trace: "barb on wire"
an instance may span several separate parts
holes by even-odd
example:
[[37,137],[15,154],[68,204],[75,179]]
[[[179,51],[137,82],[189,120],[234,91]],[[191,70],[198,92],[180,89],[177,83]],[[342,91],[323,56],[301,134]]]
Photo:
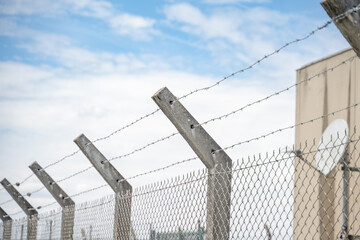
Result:
[[336,22],[345,18],[351,14],[355,12],[360,10],[360,4],[358,4],[358,5],[344,12],[344,13],[334,17],[332,19],[333,22]]
[[160,142],[167,140],[176,135],[180,133],[179,132],[175,132],[165,137],[159,139],[147,144],[142,147],[136,149],[129,153],[114,157],[110,158],[109,161],[111,161],[122,158],[127,157],[143,150],[147,148],[148,147]]
[[52,163],[45,166],[44,169],[46,169],[59,163],[75,155],[80,152],[80,149],[77,150],[73,152],[74,153],[69,154],[58,160]]
[[96,143],[96,142],[108,139],[114,135],[130,127],[144,119],[154,115],[158,112],[159,112],[160,109],[159,108],[149,113],[144,115],[132,122],[112,132],[108,135],[103,137],[101,137],[93,141],[92,142],[92,143]]
[[13,199],[9,199],[5,201],[1,203],[0,202],[0,206],[4,205],[13,201]]
[[128,178],[120,180],[119,182],[127,181],[128,180],[143,176],[153,173],[161,171],[172,167],[178,165],[198,159],[198,157],[193,157],[191,158],[185,159],[171,164],[160,168],[154,169],[150,171],[138,174]]

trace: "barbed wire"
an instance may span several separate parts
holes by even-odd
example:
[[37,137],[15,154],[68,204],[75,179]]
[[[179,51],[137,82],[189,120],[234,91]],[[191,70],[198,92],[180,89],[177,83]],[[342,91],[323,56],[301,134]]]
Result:
[[[292,88],[304,83],[310,81],[314,78],[333,70],[345,64],[354,60],[358,55],[354,55],[334,66],[316,74],[312,75],[312,76],[285,88],[256,101],[250,103],[229,113],[220,116],[215,118],[210,119],[200,124],[193,126],[196,127],[202,126],[214,121],[218,120],[222,120],[222,119],[239,112],[251,106],[262,102],[289,90]],[[112,157],[109,161],[113,161],[113,160],[127,157],[143,150],[153,145],[163,141],[167,140],[176,135],[180,133],[175,132],[167,136],[154,141],[147,144],[130,152],[116,157]],[[86,168],[57,181],[59,183],[81,174],[93,168],[92,165]],[[42,187],[34,191],[26,194],[30,197],[33,194],[40,191],[46,187]],[[80,149],[75,152],[66,156],[57,162],[61,161],[76,154],[80,151]],[[10,199],[0,204],[0,206],[7,203],[13,201]],[[94,143],[103,139],[99,138],[89,143]],[[185,160],[174,164],[177,165],[183,162],[188,162]],[[47,165],[44,169],[48,167],[57,164],[53,163],[54,164]],[[151,170],[150,173],[160,171],[158,170]],[[105,139],[111,137],[111,134],[104,138]],[[171,167],[172,165],[164,167],[165,169]]]
[[4,205],[13,201],[13,199],[9,199],[5,201],[1,203],[0,202],[0,206]]
[[[245,68],[239,70],[225,77],[219,81],[212,85],[202,88],[196,89],[188,93],[177,99],[178,100],[185,98],[191,95],[201,91],[208,90],[218,85],[227,79],[237,74],[245,71],[250,69],[256,65],[260,63],[269,57],[279,52],[283,49],[290,45],[304,40],[315,34],[317,32],[327,27],[332,21],[336,22],[346,17],[352,13],[356,11],[360,10],[360,4],[355,7],[335,17],[316,29],[312,31],[304,37],[292,41],[285,44],[271,53],[256,61],[252,64]],[[216,120],[220,120],[236,113],[243,110],[248,107],[266,100],[283,92],[287,91],[292,88],[319,75],[327,72],[339,66],[344,64],[348,61],[352,60],[357,56],[353,56],[334,67],[315,75],[308,79],[304,80],[289,87],[280,91],[274,93],[264,98],[248,104],[243,107],[226,114],[220,116],[206,121],[201,124],[196,125],[195,127],[209,123]],[[128,124],[112,132],[107,136],[96,139],[92,143],[108,139],[117,133],[136,124],[136,123],[157,113],[161,109],[156,109],[156,110],[143,116]],[[136,153],[137,152],[141,151],[150,146],[170,138],[179,133],[174,133],[168,136],[150,143],[127,154],[126,154],[112,158],[109,161],[125,157]],[[46,169],[59,163],[77,154],[81,150],[78,150],[44,167]],[[59,182],[64,181],[70,178],[80,174],[92,168],[92,166],[88,168],[64,178],[64,179],[59,180]],[[237,143],[222,150],[225,150],[241,144],[247,142],[258,140],[259,138],[254,138],[249,140],[242,142]],[[295,126],[284,128],[261,136],[260,138],[265,138],[265,137]],[[23,180],[15,184],[16,186],[20,186],[33,176],[35,174],[31,174]],[[28,196],[41,190],[45,188],[43,187],[30,193]],[[2,205],[12,201],[12,198],[0,204]],[[5,189],[1,188],[0,191]],[[154,170],[149,172],[154,172]]]
[[[234,72],[224,77],[219,81],[209,86],[193,90],[188,93],[177,99],[178,100],[185,98],[198,92],[211,89],[218,85],[229,78],[253,68],[254,66],[259,64],[266,59],[279,52],[290,45],[306,40],[317,32],[327,27],[334,21],[338,21],[346,17],[352,13],[360,9],[360,5],[359,5],[351,9],[344,13],[339,15],[328,21],[324,24],[318,27],[305,36],[286,43],[279,48],[257,60],[247,67]],[[93,141],[93,143],[104,140],[108,139],[114,135],[134,125],[142,120],[147,118],[157,113],[161,109],[156,109],[156,110],[146,114],[137,119],[130,123],[112,132],[106,136],[97,139]],[[48,165],[44,169],[55,165],[74,155],[80,151],[76,151]],[[20,186],[33,176],[35,174],[31,174],[23,180],[17,183],[17,186]],[[4,190],[4,188],[0,188],[0,191]]]

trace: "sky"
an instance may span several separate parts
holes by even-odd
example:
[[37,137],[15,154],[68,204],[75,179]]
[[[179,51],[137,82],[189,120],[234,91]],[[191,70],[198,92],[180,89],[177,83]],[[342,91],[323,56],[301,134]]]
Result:
[[[28,166],[36,160],[41,166],[46,166],[78,150],[73,140],[83,132],[91,141],[106,136],[158,108],[150,97],[165,85],[174,95],[179,97],[194,90],[212,85],[226,76],[245,68],[287,43],[305,36],[329,20],[319,1],[309,0],[298,1],[256,0],[207,0],[195,1],[159,0],[153,1],[59,0],[0,0],[0,179],[6,178],[12,183],[20,182],[32,173]],[[331,24],[303,41],[290,45],[248,70],[228,78],[220,84],[206,91],[200,91],[180,100],[199,123],[226,114],[294,84],[296,80],[296,70],[308,63],[350,47],[335,26]],[[259,136],[280,128],[293,125],[295,120],[295,90],[291,89],[285,92],[223,119],[211,122],[204,127],[220,146],[224,147]],[[103,140],[94,145],[108,158],[124,155],[175,132],[175,128],[161,111]],[[179,134],[128,156],[117,159],[112,162],[121,174],[126,178],[196,156]],[[233,161],[276,150],[284,151],[286,146],[292,147],[294,140],[294,130],[288,130],[261,140],[241,145],[227,151]],[[204,164],[198,159],[168,169],[129,180],[134,188],[204,168]],[[104,184],[104,180],[93,168],[59,184],[70,195]],[[90,163],[81,152],[45,170],[56,180],[61,179],[88,167]],[[35,207],[46,205],[55,201],[45,189],[25,198]],[[109,186],[80,196],[73,199],[76,204],[113,193]],[[37,177],[33,176],[16,188],[24,195],[42,186]],[[0,206],[14,218],[23,216],[18,207],[13,201]],[[0,190],[0,203],[11,198],[5,190]],[[59,206],[56,204],[38,211],[46,211]]]

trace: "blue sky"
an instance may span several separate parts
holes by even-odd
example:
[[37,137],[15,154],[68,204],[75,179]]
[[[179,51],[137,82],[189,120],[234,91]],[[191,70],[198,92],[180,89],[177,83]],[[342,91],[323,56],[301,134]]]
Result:
[[[6,177],[13,183],[20,181],[31,173],[27,166],[36,161],[44,166],[76,150],[73,139],[81,133],[85,133],[92,140],[105,135],[157,108],[150,98],[159,88],[166,86],[176,95],[180,96],[192,90],[213,84],[224,76],[243,68],[288,42],[304,36],[330,19],[317,1],[232,0],[174,1],[143,1],[65,0],[55,1],[0,0],[0,178]],[[295,70],[308,63],[349,47],[333,24],[304,41],[292,45],[248,71],[226,80],[219,86],[208,91],[201,92],[183,100],[184,104],[200,122],[226,113],[295,83],[296,77]],[[295,123],[295,92],[291,90],[279,96],[226,119],[207,125],[206,128],[222,147]],[[97,145],[106,157],[121,155],[174,131],[173,127],[161,113],[157,114]],[[147,149],[129,158],[114,162],[119,171],[127,177],[172,163],[195,155],[178,135],[170,140]],[[229,154],[235,159],[293,144],[294,133],[289,131],[268,140],[232,150]],[[89,166],[89,162],[80,153],[73,157],[47,170],[56,180]],[[94,170],[61,184],[71,194],[105,183]],[[159,174],[133,180],[134,187],[203,167],[199,160]],[[54,200],[43,190],[28,199],[35,206],[46,204]],[[17,189],[24,194],[42,185],[33,177]],[[96,193],[79,197],[76,202],[82,201],[111,193],[111,189],[103,189]],[[19,210],[15,204],[9,203],[3,207],[9,212],[15,212]],[[0,203],[10,198],[4,191],[0,191]]]

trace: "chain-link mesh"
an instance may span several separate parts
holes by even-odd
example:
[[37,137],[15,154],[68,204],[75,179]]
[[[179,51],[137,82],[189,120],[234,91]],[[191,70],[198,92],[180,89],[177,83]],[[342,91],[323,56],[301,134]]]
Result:
[[61,225],[62,219],[61,212],[61,208],[53,210],[40,214],[39,217],[37,232],[37,239],[60,239]]
[[27,224],[28,222],[26,217],[18,219],[17,219],[13,221],[12,228],[11,240],[12,239],[27,239]]
[[[37,231],[37,239],[61,239],[62,234],[65,239],[108,239],[180,239],[301,239],[357,239],[360,233],[359,177],[360,154],[358,148],[359,137],[353,135],[348,142],[344,135],[336,135],[330,141],[319,144],[314,141],[292,149],[283,149],[270,153],[236,161],[225,166],[217,166],[213,169],[207,169],[134,189],[134,191],[105,197],[98,200],[48,212],[39,215]],[[12,239],[27,239],[27,218],[12,221]],[[4,229],[4,225],[0,225],[0,230]]]

